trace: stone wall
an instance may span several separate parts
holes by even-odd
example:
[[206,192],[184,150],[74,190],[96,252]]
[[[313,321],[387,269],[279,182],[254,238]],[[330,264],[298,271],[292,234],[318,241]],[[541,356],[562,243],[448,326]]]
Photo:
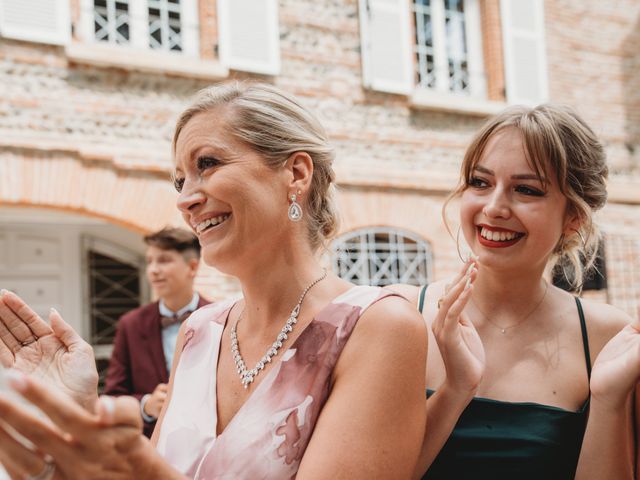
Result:
[[[193,93],[212,82],[169,73],[142,73],[130,68],[106,68],[77,62],[67,56],[64,48],[0,39],[0,203],[5,206],[37,205],[98,216],[141,233],[182,221],[172,207],[175,197],[167,180],[171,169],[170,142],[174,121]],[[354,0],[280,0],[279,8],[282,67],[276,78],[231,72],[229,78],[266,80],[297,94],[319,114],[337,148],[337,166],[344,232],[366,226],[391,225],[417,233],[432,243],[435,279],[448,275],[459,265],[454,246],[439,217],[446,191],[453,187],[466,143],[484,119],[474,115],[438,112],[413,107],[405,96],[373,92],[362,88],[358,2]],[[599,217],[607,237],[609,289],[605,298],[632,314],[640,303],[640,280],[629,262],[640,257],[638,210],[640,169],[640,4],[633,0],[616,2],[566,0],[545,2],[546,41],[551,100],[570,104],[580,111],[606,142],[612,173],[611,202]],[[498,0],[482,2],[482,20],[490,100],[504,100],[504,89]],[[218,49],[215,1],[200,1],[201,57],[215,63]],[[214,299],[236,292],[237,284],[211,269],[203,269],[198,285]],[[77,20],[77,0],[73,10]]]

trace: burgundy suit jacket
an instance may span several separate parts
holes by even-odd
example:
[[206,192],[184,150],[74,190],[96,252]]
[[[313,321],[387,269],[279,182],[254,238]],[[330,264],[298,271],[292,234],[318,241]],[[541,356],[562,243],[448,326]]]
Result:
[[[127,395],[133,396],[139,400],[146,394],[150,394],[159,383],[167,383],[169,379],[162,343],[161,330],[161,320],[158,301],[143,306],[124,314],[118,321],[113,349],[105,382],[105,394],[114,396]],[[156,423],[144,422],[144,434],[150,437]],[[201,296],[198,305],[198,309],[210,302]]]

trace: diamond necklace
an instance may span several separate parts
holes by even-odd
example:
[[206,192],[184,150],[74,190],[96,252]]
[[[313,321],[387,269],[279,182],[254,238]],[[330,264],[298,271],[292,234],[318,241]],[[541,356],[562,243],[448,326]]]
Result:
[[475,307],[484,317],[489,323],[500,330],[502,334],[506,334],[506,331],[510,329],[518,326],[526,321],[540,306],[544,300],[546,296],[548,289],[549,284],[548,281],[545,281],[545,289],[543,295],[539,301],[537,302],[535,306],[523,319],[512,325],[504,327],[501,326],[492,321],[487,314],[482,311],[475,302],[472,296],[471,300]]
[[292,331],[300,312],[301,305],[306,295],[311,288],[327,276],[327,270],[323,268],[323,274],[304,289],[297,303],[293,309],[283,327],[273,343],[262,358],[257,363],[253,369],[247,370],[246,365],[240,353],[237,332],[237,326],[241,319],[244,312],[244,308],[240,314],[237,321],[231,330],[231,351],[243,386],[246,390],[257,375],[265,368],[266,364],[270,363],[273,357],[277,355],[284,342]]

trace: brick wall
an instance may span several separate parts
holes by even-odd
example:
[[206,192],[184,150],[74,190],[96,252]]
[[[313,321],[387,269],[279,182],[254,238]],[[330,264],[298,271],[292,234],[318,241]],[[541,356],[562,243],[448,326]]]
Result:
[[[36,204],[99,216],[137,231],[149,231],[168,223],[180,224],[180,218],[171,206],[175,197],[166,179],[171,168],[170,139],[175,118],[188,102],[189,96],[210,82],[181,76],[143,73],[119,68],[103,68],[70,62],[63,48],[0,39],[0,201],[4,206]],[[413,109],[405,96],[374,92],[362,89],[358,2],[354,0],[280,0],[281,75],[266,79],[298,95],[319,114],[336,147],[344,231],[375,225],[390,225],[416,232],[431,243],[434,253],[434,274],[437,279],[449,274],[459,265],[454,245],[440,221],[440,209],[447,189],[453,187],[466,142],[483,121],[478,116]],[[633,0],[616,2],[564,0],[545,2],[546,37],[551,100],[572,104],[584,115],[606,142],[614,180],[626,183],[635,191],[640,177],[640,4]],[[633,313],[639,301],[640,283],[617,260],[640,256],[637,199],[624,194],[606,208],[600,218],[608,237],[610,301]],[[490,99],[498,100],[505,98],[498,0],[486,0],[481,10]],[[200,1],[202,58],[217,60],[217,33],[215,1]],[[211,269],[203,269],[197,285],[216,299],[237,291],[237,284]],[[67,174],[93,194],[85,198],[73,197],[65,180]],[[230,78],[266,78],[233,71]],[[8,172],[15,181],[3,181]]]

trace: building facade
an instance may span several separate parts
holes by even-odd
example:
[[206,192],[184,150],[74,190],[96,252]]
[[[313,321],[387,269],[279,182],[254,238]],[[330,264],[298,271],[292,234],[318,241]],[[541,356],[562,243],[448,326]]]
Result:
[[[605,141],[610,165],[609,203],[597,218],[605,235],[606,288],[590,293],[635,315],[640,302],[640,5],[638,1],[554,0],[0,0],[0,286],[19,292],[43,314],[53,304],[97,349],[99,356],[107,359],[116,321],[120,313],[150,298],[143,279],[143,234],[182,221],[175,207],[176,194],[169,180],[171,169],[170,140],[175,119],[197,89],[234,78],[267,81],[296,94],[319,114],[337,151],[336,169],[342,218],[341,233],[325,254],[326,262],[345,278],[359,283],[428,282],[451,274],[459,265],[456,245],[441,221],[442,204],[455,184],[466,143],[487,117],[510,104],[555,101],[574,106]],[[196,286],[210,298],[219,299],[238,292],[235,280],[204,266]],[[455,227],[455,203],[448,213]]]

